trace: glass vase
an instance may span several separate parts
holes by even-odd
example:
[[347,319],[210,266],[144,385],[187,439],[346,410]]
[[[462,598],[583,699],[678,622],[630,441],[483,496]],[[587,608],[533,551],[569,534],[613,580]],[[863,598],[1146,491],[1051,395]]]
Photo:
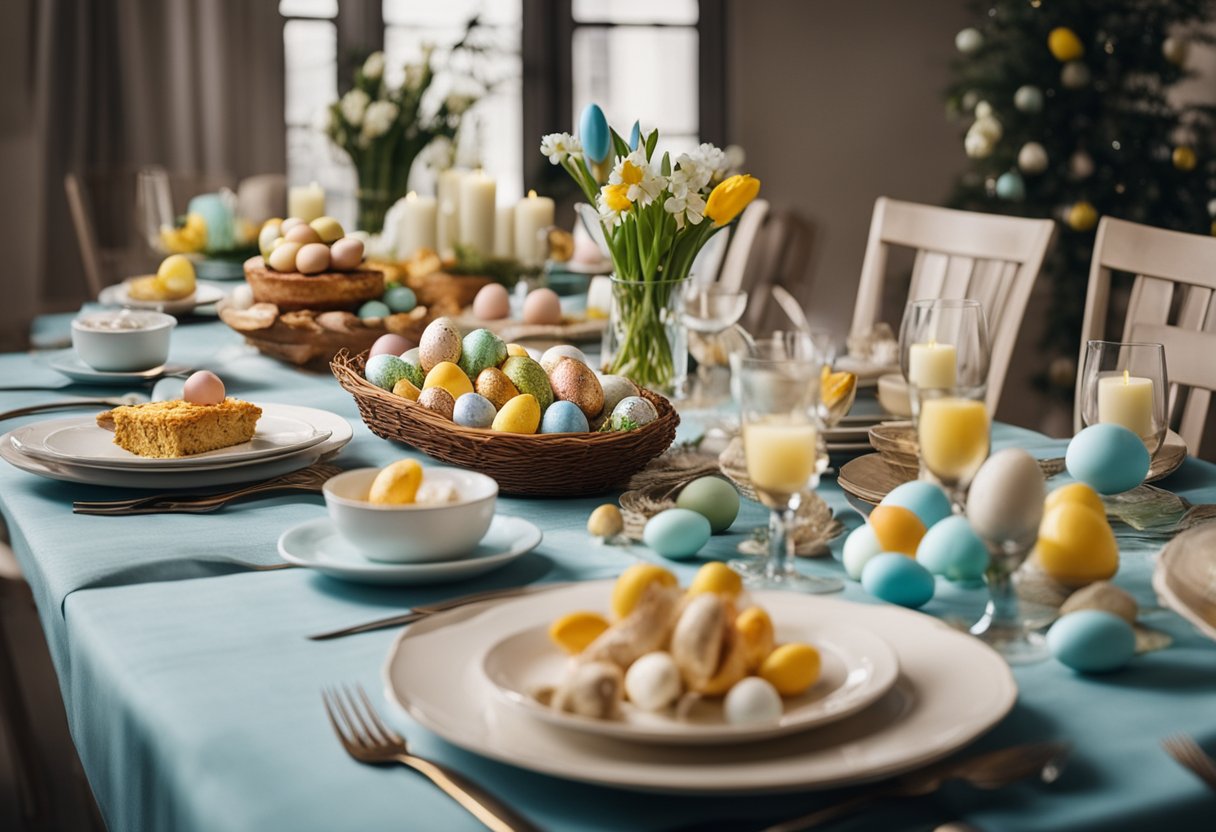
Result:
[[356,190],[357,206],[357,229],[372,234],[378,234],[382,232],[384,225],[386,213],[397,200],[406,194],[395,194],[386,189],[368,188],[361,186]]
[[625,376],[642,386],[672,398],[681,398],[685,389],[688,359],[687,334],[682,317],[683,296],[688,277],[677,280],[629,280],[617,278],[614,274],[612,278],[612,300],[608,325],[603,338],[603,356],[608,372]]

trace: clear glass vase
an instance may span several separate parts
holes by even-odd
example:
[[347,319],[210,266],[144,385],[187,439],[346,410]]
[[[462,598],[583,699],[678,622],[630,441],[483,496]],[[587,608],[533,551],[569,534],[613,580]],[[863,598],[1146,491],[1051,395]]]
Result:
[[688,360],[687,334],[682,317],[683,294],[688,278],[666,281],[625,280],[612,276],[612,300],[608,325],[603,338],[604,363],[610,373],[624,375],[640,385],[672,398],[680,398],[685,392]]
[[361,186],[356,190],[357,206],[357,229],[372,234],[378,234],[382,232],[386,215],[389,209],[404,193],[396,194],[384,189],[366,188]]

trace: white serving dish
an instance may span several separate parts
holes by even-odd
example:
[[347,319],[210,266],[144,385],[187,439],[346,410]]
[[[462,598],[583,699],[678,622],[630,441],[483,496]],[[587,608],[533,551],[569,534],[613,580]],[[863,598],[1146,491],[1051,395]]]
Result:
[[[76,317],[71,324],[71,339],[73,347],[81,360],[93,369],[104,372],[130,372],[143,371],[163,365],[169,355],[170,335],[177,322],[171,315],[151,311],[116,310],[89,313]],[[140,328],[93,328],[88,324],[115,320],[120,319],[136,322]]]

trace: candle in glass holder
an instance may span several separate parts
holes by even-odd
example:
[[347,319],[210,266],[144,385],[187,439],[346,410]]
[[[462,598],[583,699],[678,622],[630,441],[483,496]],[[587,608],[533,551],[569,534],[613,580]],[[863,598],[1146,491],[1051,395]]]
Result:
[[986,407],[982,401],[960,398],[945,397],[924,399],[921,403],[918,427],[919,452],[927,470],[940,480],[967,481],[971,478],[987,458],[989,449],[989,422]]
[[768,421],[744,424],[743,439],[748,476],[756,490],[782,499],[807,489],[817,469],[817,435],[815,426],[811,422],[788,421]]
[[909,350],[908,371],[908,381],[910,385],[923,389],[943,389],[956,387],[957,381],[957,351],[954,345],[931,341],[925,344],[912,344]]
[[405,207],[400,224],[398,258],[409,260],[422,248],[435,250],[437,245],[437,201],[434,197],[424,196],[420,197],[413,190],[406,195]]
[[496,218],[496,181],[478,169],[466,175],[461,179],[459,193],[460,241],[462,245],[485,258],[493,253]]
[[541,236],[543,230],[554,224],[555,201],[547,197],[539,197],[534,190],[530,190],[528,196],[517,203],[515,214],[515,258],[524,266],[542,266],[546,253]]
[[288,189],[288,216],[298,218],[306,223],[325,215],[325,190],[314,180],[308,186],[293,186]]
[[1153,415],[1154,393],[1153,381],[1148,378],[1131,376],[1125,369],[1122,374],[1099,378],[1097,394],[1098,421],[1119,424],[1141,437],[1151,436],[1155,434]]

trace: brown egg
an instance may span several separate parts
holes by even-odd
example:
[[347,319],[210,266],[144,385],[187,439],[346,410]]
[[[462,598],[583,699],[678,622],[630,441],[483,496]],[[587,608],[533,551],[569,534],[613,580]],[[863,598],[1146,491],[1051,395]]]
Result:
[[284,235],[293,228],[300,225],[308,225],[301,218],[295,217],[290,217],[283,220],[282,221],[279,227],[279,234]]
[[296,257],[301,247],[299,243],[291,241],[284,241],[271,252],[268,264],[270,268],[280,272],[296,272]]
[[306,244],[301,247],[296,256],[296,268],[298,272],[305,274],[316,274],[326,271],[330,265],[330,251],[328,246],[320,242]]
[[445,361],[458,363],[462,352],[462,338],[459,329],[450,317],[440,317],[431,322],[424,330],[419,343],[419,362],[424,373],[429,373],[434,366]]
[[482,320],[495,320],[508,317],[510,313],[509,295],[505,287],[497,283],[491,283],[480,289],[474,299],[472,306],[474,316]]
[[500,370],[496,368],[486,368],[479,373],[475,382],[475,392],[487,399],[499,410],[512,398],[519,395],[519,391],[507,376]]
[[546,288],[540,288],[529,293],[525,299],[523,307],[523,318],[525,323],[540,325],[554,325],[561,322],[561,310],[560,301],[557,295],[553,290]]
[[289,241],[301,243],[299,244],[303,245],[322,242],[319,234],[311,227],[305,224],[301,224],[293,227],[283,233],[284,238]]
[[563,358],[553,368],[549,375],[550,384],[557,399],[568,401],[574,404],[590,419],[598,415],[604,407],[604,392],[598,378],[588,366],[572,358]]
[[418,399],[418,403],[450,420],[452,419],[455,402],[451,394],[445,389],[441,387],[431,387],[423,390]]
[[333,243],[330,250],[331,264],[332,269],[336,271],[349,271],[357,269],[363,259],[364,251],[364,245],[361,240],[351,237],[343,237]]

